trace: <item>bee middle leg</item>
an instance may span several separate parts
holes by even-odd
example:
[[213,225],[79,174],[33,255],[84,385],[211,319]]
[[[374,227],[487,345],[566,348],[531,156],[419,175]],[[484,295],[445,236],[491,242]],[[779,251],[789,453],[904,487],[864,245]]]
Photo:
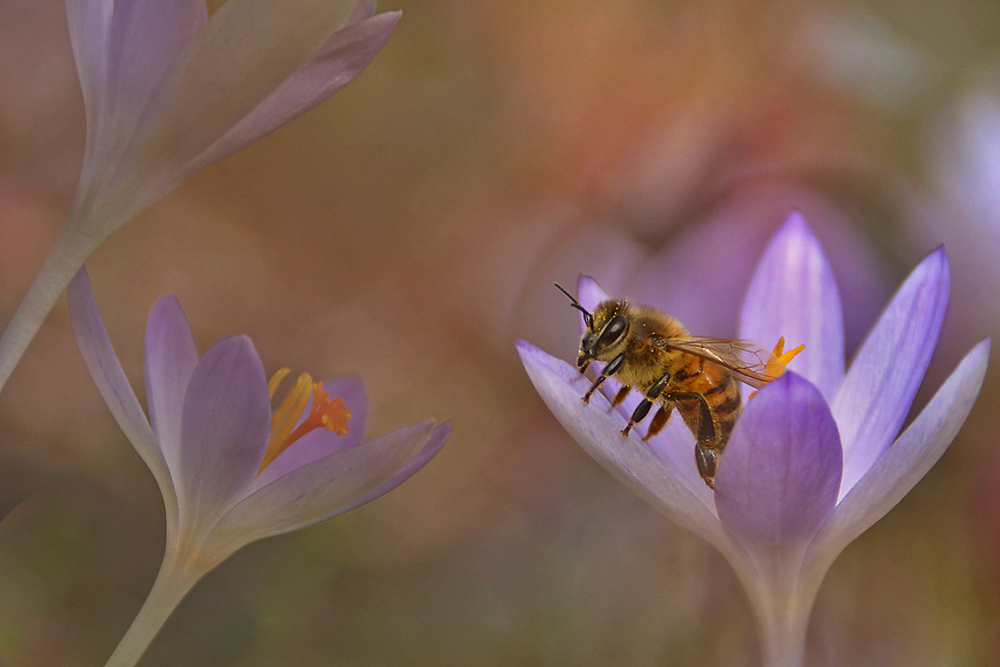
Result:
[[[633,412],[628,423],[621,433],[622,437],[627,437],[633,426],[645,418],[652,406],[654,400],[660,397],[672,377],[671,373],[667,372],[662,376],[647,390],[643,399],[637,406]],[[659,416],[659,412],[654,419],[654,422]]]

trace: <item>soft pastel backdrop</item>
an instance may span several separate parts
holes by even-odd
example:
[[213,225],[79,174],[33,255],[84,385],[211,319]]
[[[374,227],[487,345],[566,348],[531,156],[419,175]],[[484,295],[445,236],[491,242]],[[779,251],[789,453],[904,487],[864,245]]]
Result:
[[[162,292],[177,292],[202,348],[231,333],[251,335],[270,373],[283,365],[318,375],[360,372],[370,391],[372,435],[427,417],[452,420],[455,429],[443,452],[412,480],[372,505],[317,527],[250,546],[202,580],[153,644],[142,665],[757,665],[757,638],[747,602],[730,568],[710,546],[664,519],[596,465],[557,425],[523,375],[512,341],[520,336],[568,359],[577,345],[577,317],[550,282],[572,285],[580,271],[625,294],[651,274],[662,276],[662,294],[631,294],[669,309],[701,334],[731,336],[747,279],[766,240],[792,209],[802,210],[831,256],[844,301],[849,355],[905,272],[942,241],[948,248],[955,285],[944,337],[919,404],[975,342],[999,331],[1000,242],[1000,6],[988,0],[846,3],[784,0],[487,2],[455,0],[398,1],[404,16],[382,55],[346,90],[257,144],[196,175],[103,245],[87,265],[113,341],[135,386],[141,386],[141,340],[149,307]],[[0,399],[0,665],[103,665],[146,596],[163,550],[163,509],[153,479],[110,417],[81,362],[60,303],[1,395]],[[808,665],[985,665],[1000,662],[1000,462],[995,415],[1000,376],[993,371],[970,421],[942,461],[901,505],[843,553],[821,589],[810,628]],[[82,160],[84,119],[61,0],[0,0],[0,322],[9,319],[58,233],[69,207]]]

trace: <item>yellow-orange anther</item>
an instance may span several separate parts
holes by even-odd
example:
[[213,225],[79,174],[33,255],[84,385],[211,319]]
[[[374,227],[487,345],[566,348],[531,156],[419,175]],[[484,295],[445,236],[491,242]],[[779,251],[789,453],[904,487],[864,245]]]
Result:
[[804,344],[786,352],[784,350],[785,339],[780,337],[768,361],[765,366],[764,374],[769,381],[781,376],[785,372],[787,364],[798,354],[805,348]]
[[[787,364],[798,354],[805,348],[804,344],[786,352],[784,350],[785,339],[780,337],[768,361],[765,365],[763,374],[768,382],[779,377],[785,372]],[[748,396],[753,399],[757,392],[755,391]]]
[[[337,397],[331,400],[328,392],[324,391],[321,381],[314,383],[309,373],[302,373],[297,379],[295,385],[281,403],[274,410],[272,417],[270,438],[260,470],[261,471],[292,444],[306,434],[318,428],[325,428],[341,436],[348,433],[347,419],[352,415],[341,397]],[[289,369],[279,369],[268,383],[269,394],[272,399],[279,384],[289,373]],[[306,418],[296,426],[312,394],[312,406]]]

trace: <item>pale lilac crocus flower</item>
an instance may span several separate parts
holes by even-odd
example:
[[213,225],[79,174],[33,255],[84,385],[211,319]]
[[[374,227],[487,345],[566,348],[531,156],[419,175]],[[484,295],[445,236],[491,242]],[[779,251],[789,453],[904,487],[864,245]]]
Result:
[[425,420],[362,443],[367,413],[365,394],[359,379],[349,377],[316,384],[305,373],[272,412],[271,403],[286,368],[269,379],[249,338],[237,335],[217,342],[199,359],[189,324],[174,295],[161,297],[150,311],[145,340],[145,384],[149,413],[148,421],[120,366],[100,316],[86,272],[82,269],[67,288],[71,323],[85,363],[118,424],[155,477],[166,509],[166,554],[147,601],[108,664],[129,666],[137,661],[169,615],[198,579],[249,542],[309,526],[354,509],[391,491],[419,470],[441,449],[450,431],[450,424]]
[[366,67],[385,44],[399,18],[399,11],[374,14],[375,0],[360,0],[352,7],[344,0],[229,0],[208,19],[204,0],[66,0],[69,29],[86,111],[86,145],[81,180],[63,232],[0,341],[0,383],[2,387],[61,292],[98,246],[128,221],[197,170],[243,148],[340,90]]
[[[573,366],[521,341],[517,346],[529,377],[558,420],[590,455],[669,517],[708,540],[726,556],[745,587],[759,623],[766,666],[791,667],[803,664],[808,617],[821,581],[843,548],[891,509],[933,466],[961,427],[982,385],[989,351],[988,339],[973,348],[912,423],[899,433],[938,340],[949,295],[949,269],[943,248],[932,253],[913,271],[882,314],[845,373],[840,300],[832,273],[820,246],[800,216],[793,216],[773,238],[751,283],[742,312],[741,337],[764,342],[783,336],[791,344],[805,343],[805,350],[789,364],[787,373],[767,384],[747,403],[720,462],[713,495],[695,469],[693,437],[680,420],[675,420],[659,435],[643,443],[641,427],[624,439],[620,434],[638,397],[613,410],[606,396],[597,393],[588,405],[580,401],[591,382]],[[593,279],[582,277],[579,286],[579,301],[591,311],[606,296]]]

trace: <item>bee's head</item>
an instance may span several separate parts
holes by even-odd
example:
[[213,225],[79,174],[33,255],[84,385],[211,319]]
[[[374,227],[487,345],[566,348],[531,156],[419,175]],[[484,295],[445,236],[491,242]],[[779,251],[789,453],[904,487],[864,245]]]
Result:
[[593,314],[589,312],[573,295],[556,282],[555,286],[569,298],[572,306],[582,312],[587,329],[582,337],[577,365],[581,372],[585,371],[592,360],[608,361],[619,353],[626,339],[629,330],[630,322],[626,315],[627,305],[625,301],[607,300],[598,305]]
[[582,372],[592,360],[609,361],[622,351],[624,345],[630,329],[630,321],[627,315],[628,306],[625,301],[617,300],[608,300],[599,304],[595,310],[581,341],[580,354],[577,363]]

